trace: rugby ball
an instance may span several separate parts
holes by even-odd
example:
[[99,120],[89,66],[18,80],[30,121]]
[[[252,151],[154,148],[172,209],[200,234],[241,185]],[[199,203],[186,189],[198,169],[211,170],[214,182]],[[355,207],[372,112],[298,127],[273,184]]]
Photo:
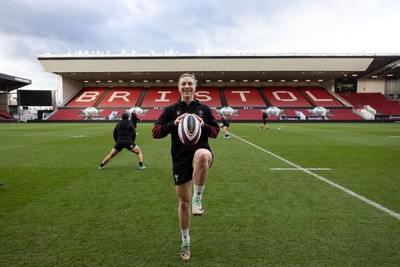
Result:
[[180,122],[178,125],[178,134],[180,141],[184,144],[188,146],[191,146],[196,144],[200,138],[201,134],[201,126],[199,120],[192,114],[187,114]]

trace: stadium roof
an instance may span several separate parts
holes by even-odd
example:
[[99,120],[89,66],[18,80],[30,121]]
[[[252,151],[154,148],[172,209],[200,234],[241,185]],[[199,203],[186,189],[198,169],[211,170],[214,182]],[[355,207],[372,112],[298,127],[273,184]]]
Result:
[[279,81],[283,80],[290,81],[308,81],[331,80],[337,78],[351,77],[361,79],[381,79],[389,77],[400,78],[400,55],[268,55],[264,54],[228,55],[136,55],[122,54],[118,55],[102,54],[53,55],[47,54],[38,58],[45,71],[61,75],[82,82],[105,82],[109,81],[116,82],[120,81],[127,82],[133,81],[140,82],[146,81],[151,82],[168,82],[175,81],[181,72],[195,72],[198,82],[217,81],[240,81],[244,80],[251,81]]
[[26,79],[18,77],[8,75],[0,73],[0,93],[5,92],[9,92],[16,89],[20,88],[24,86],[29,85],[31,84],[31,80]]

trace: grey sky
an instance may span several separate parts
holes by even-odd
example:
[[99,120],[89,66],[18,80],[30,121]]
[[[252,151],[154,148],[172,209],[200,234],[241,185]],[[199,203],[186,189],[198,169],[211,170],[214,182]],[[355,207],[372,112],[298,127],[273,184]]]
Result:
[[161,54],[165,51],[178,51],[182,54],[211,53],[223,53],[227,51],[255,53],[349,53],[400,54],[400,38],[398,31],[400,8],[400,1],[396,0],[258,0],[131,0],[70,0],[66,1],[52,0],[12,0],[1,3],[2,16],[0,18],[0,72],[32,80],[32,85],[24,88],[47,89],[56,89],[56,75],[45,73],[37,60],[37,56],[45,53],[58,54],[74,53],[78,51],[119,53],[126,52],[148,53],[153,52]]

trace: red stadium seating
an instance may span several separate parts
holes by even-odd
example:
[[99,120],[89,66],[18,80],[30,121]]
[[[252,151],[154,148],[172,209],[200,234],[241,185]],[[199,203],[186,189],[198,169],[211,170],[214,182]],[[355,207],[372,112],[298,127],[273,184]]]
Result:
[[267,97],[272,106],[279,107],[279,108],[290,107],[312,107],[311,103],[307,101],[308,100],[304,98],[299,91],[294,88],[290,87],[263,87],[263,91]]
[[84,115],[82,109],[61,109],[60,107],[56,113],[49,118],[49,120],[53,121],[56,120],[65,120],[72,121],[83,120],[85,116]]
[[[233,115],[230,117],[231,121],[262,121],[262,113],[261,109],[238,109],[238,114]],[[221,118],[219,115],[215,118],[218,120],[222,119]]]
[[363,105],[354,98],[350,96],[350,94],[343,93],[339,93],[337,94],[341,97],[356,109],[362,108]]
[[104,94],[108,88],[104,87],[99,87],[101,88],[84,88],[65,106],[70,107],[87,107],[96,106],[98,101],[99,101]]
[[368,105],[375,109],[378,113],[380,115],[400,115],[400,102],[396,100],[387,100],[383,94],[379,93],[350,93],[347,98],[351,98],[361,104],[361,106]]
[[302,110],[299,109],[284,109],[283,111],[283,115],[281,116],[297,117],[299,117],[299,115],[295,112],[300,111]]
[[0,110],[0,120],[12,120],[14,119],[13,115],[4,110]]
[[164,107],[168,106],[174,103],[179,99],[180,99],[180,95],[179,92],[176,87],[152,87],[147,90],[144,101],[141,105],[142,108]]
[[[216,87],[198,87],[195,98],[211,107],[216,118],[220,120],[220,116],[216,114],[216,110],[227,105],[239,112],[231,116],[232,121],[262,121],[262,110],[274,105],[284,111],[279,117],[269,116],[271,120],[295,120],[300,119],[301,112],[309,120],[317,120],[326,119],[335,121],[346,120],[365,120],[354,112],[352,108],[347,108],[345,102],[349,102],[356,110],[365,105],[369,105],[375,109],[381,114],[388,115],[400,115],[400,101],[386,100],[382,94],[372,93],[361,93],[339,94],[342,100],[336,99],[335,94],[327,91],[321,87],[308,87],[304,86],[299,88],[289,87],[264,87],[260,88],[252,87],[227,87],[223,89]],[[140,117],[144,121],[156,121],[165,107],[174,103],[181,97],[176,87],[152,87],[147,89],[139,87],[117,87],[113,88],[101,87],[99,88],[84,88],[73,97],[64,107],[60,107],[48,120],[69,120],[73,121],[86,120],[109,120],[116,111],[118,117],[132,107],[137,106],[142,108],[146,113]],[[326,107],[329,111],[325,118],[311,113],[314,107]],[[88,107],[98,108],[99,114],[86,118],[82,110]]]
[[326,90],[324,88],[320,87],[299,87],[299,88],[302,93],[314,106],[328,107],[344,107],[344,105],[340,102],[332,95]]
[[224,93],[227,101],[227,105],[234,108],[235,107],[264,107],[267,105],[266,104],[256,88],[254,87],[225,87],[224,89]]
[[138,117],[145,121],[156,121],[163,111],[163,109],[147,109],[146,112],[145,116],[141,117]]
[[[153,87],[148,89],[141,107],[146,108],[161,107],[165,107],[174,103],[180,99],[180,93],[176,87],[163,87],[157,88]],[[195,98],[199,100],[203,103],[213,107],[221,107],[221,100],[219,94],[218,87],[197,87],[195,94]]]
[[218,87],[199,87],[196,89],[195,98],[197,99],[203,103],[211,107],[222,107],[221,100],[219,92]]
[[99,104],[96,106],[100,108],[103,107],[126,107],[130,108],[136,106],[139,98],[142,92],[143,88],[127,87],[121,87],[117,88],[113,88],[106,93]]
[[328,116],[329,120],[343,120],[360,121],[364,120],[363,118],[355,113],[354,113],[353,109],[349,108],[345,109],[330,109]]
[[89,120],[109,120],[109,116],[110,116],[112,112],[117,112],[114,116],[118,118],[119,117],[125,112],[128,110],[119,108],[111,109],[98,109],[99,113],[98,115],[93,116],[90,118],[86,118],[84,111],[83,113],[84,108],[78,109],[80,108],[59,108],[57,112],[48,119],[51,121],[61,121],[68,120],[72,121]]

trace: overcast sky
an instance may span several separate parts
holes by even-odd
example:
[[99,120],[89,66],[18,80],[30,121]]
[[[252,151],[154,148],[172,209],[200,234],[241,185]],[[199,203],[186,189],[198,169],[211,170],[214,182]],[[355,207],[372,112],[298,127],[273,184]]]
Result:
[[79,52],[109,52],[115,54],[136,52],[142,54],[154,53],[161,54],[165,51],[178,51],[182,54],[239,52],[250,53],[285,53],[339,54],[343,53],[400,54],[400,1],[396,0],[111,0],[10,0],[2,1],[0,21],[0,73],[16,76],[32,80],[32,85],[23,88],[42,89],[57,89],[56,75],[44,71],[37,57],[46,53],[63,54]]

